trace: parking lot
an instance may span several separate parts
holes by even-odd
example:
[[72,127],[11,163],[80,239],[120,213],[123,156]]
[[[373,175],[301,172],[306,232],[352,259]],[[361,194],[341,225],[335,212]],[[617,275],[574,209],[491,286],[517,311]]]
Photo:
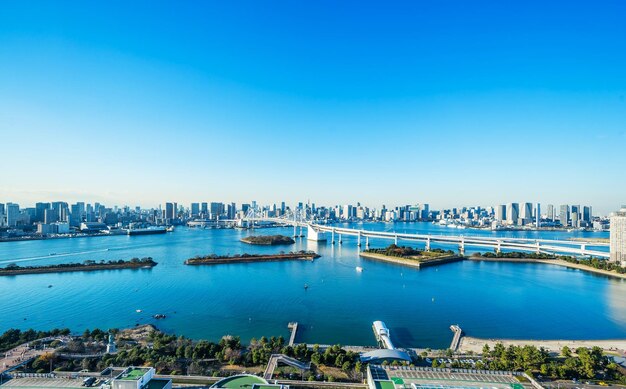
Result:
[[26,377],[28,378],[16,378],[12,379],[0,386],[0,389],[5,389],[18,388],[22,389],[29,388],[48,388],[52,389],[59,388],[83,388],[83,379],[54,378]]
[[437,369],[426,367],[401,367],[385,367],[387,374],[395,384],[397,388],[411,389],[411,384],[415,384],[419,388],[458,387],[458,388],[469,387],[474,388],[479,387],[509,389],[513,388],[520,389],[526,386],[521,384],[512,374],[505,372],[491,372],[479,371],[468,369]]

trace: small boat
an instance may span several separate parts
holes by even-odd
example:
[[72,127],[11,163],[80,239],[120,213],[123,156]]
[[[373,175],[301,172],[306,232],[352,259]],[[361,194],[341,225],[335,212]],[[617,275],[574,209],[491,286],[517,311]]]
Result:
[[308,288],[308,284],[304,284],[304,289],[307,290]]
[[141,313],[143,311],[141,309],[137,309],[136,311],[137,313]]
[[52,288],[54,286],[52,285],[48,285],[48,288]]
[[357,272],[362,272],[363,270],[363,268],[359,266],[358,266],[355,268]]
[[166,318],[166,315],[162,314],[156,314],[152,317],[155,319],[162,319]]

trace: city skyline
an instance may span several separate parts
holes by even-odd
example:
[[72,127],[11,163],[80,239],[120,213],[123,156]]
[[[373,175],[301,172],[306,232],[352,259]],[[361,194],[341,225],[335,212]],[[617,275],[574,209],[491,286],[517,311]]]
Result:
[[319,203],[345,203],[358,196],[364,204],[409,203],[419,199],[444,208],[459,204],[505,204],[514,198],[543,203],[590,203],[599,213],[607,214],[624,202],[626,182],[619,180],[624,166],[622,150],[626,135],[626,79],[622,70],[626,67],[626,28],[622,20],[626,4],[609,1],[593,5],[531,2],[515,5],[471,5],[455,1],[444,4],[397,3],[395,7],[327,3],[269,6],[257,4],[203,4],[191,7],[133,3],[120,14],[102,4],[3,3],[0,15],[0,56],[10,60],[0,61],[0,130],[6,167],[0,174],[0,199],[23,203],[56,199],[153,206],[168,198],[189,204],[197,198],[272,201],[277,195],[293,203],[315,197]]

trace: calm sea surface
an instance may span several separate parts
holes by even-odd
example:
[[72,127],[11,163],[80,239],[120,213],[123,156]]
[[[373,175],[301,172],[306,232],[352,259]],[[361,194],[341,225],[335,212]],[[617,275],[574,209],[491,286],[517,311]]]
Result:
[[[360,345],[375,345],[370,323],[383,319],[391,330],[393,342],[400,346],[429,347],[447,347],[452,335],[448,327],[458,323],[468,335],[487,338],[574,339],[626,338],[626,282],[551,265],[511,264],[467,261],[419,270],[359,258],[355,238],[345,237],[343,245],[318,244],[301,239],[295,245],[278,248],[251,246],[238,242],[250,231],[189,229],[180,227],[174,233],[148,236],[120,236],[0,243],[0,267],[14,262],[23,265],[107,260],[151,256],[160,264],[151,269],[28,275],[0,278],[0,332],[13,328],[51,329],[57,327],[68,327],[77,332],[90,328],[121,328],[150,322],[163,330],[191,337],[216,340],[226,334],[240,335],[244,340],[259,336],[288,335],[287,322],[298,321],[301,325],[298,341]],[[303,261],[187,267],[183,260],[196,255],[276,252],[311,248],[323,256],[312,263]],[[394,224],[366,223],[352,226],[389,231],[565,239],[575,237],[608,237],[608,233],[558,232],[498,232],[470,230],[455,230],[426,223]],[[289,236],[291,229],[258,229],[255,234],[282,233]],[[371,240],[372,247],[382,247],[390,242]],[[155,320],[151,316],[158,313],[167,314],[166,320]],[[364,267],[363,272],[356,272],[355,266]]]

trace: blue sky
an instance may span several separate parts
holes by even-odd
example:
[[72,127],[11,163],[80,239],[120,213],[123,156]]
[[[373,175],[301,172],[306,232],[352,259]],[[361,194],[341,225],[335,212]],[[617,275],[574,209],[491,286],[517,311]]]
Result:
[[451,1],[369,2],[131,2],[1,2],[0,7],[0,136],[4,159],[0,175],[0,202],[15,201],[25,203],[63,199],[151,206],[167,201],[312,201],[329,204],[361,201],[372,206],[427,202],[435,207],[527,201],[592,204],[598,212],[610,212],[626,200],[626,3],[620,0],[591,2],[473,2]]

